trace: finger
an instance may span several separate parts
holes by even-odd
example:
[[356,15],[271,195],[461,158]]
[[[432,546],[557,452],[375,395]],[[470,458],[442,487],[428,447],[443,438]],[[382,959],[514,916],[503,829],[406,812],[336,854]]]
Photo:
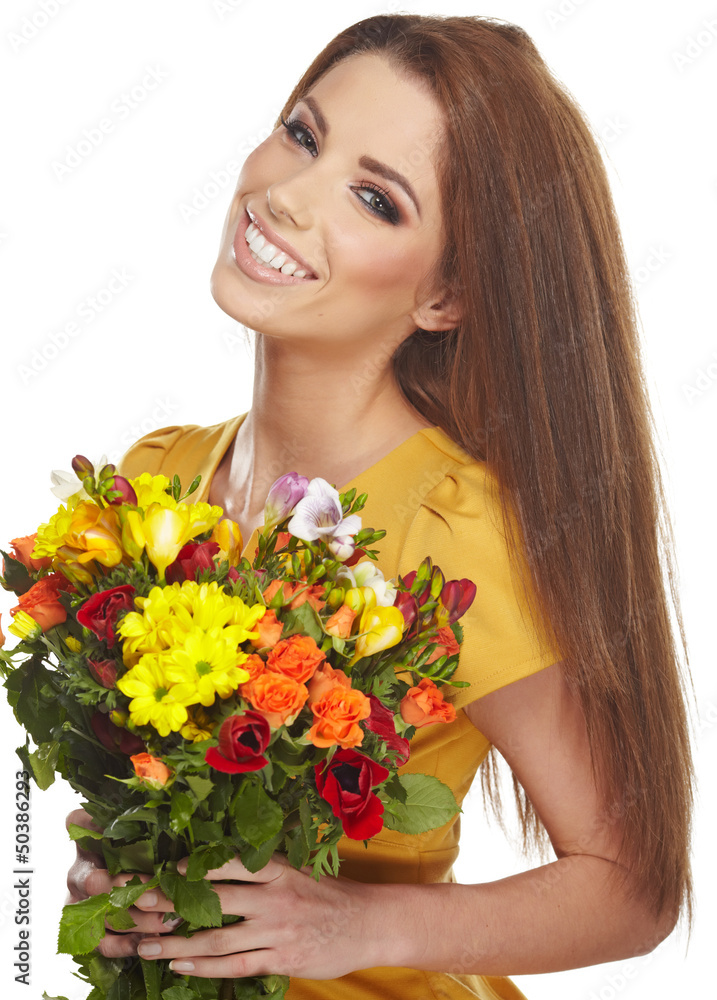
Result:
[[163,893],[158,888],[154,887],[146,892],[135,902],[135,906],[144,911],[156,911],[160,913],[170,912],[175,909],[173,902]]
[[191,975],[196,977],[228,979],[277,974],[287,974],[281,966],[277,964],[276,952],[269,949],[262,949],[233,954],[217,958],[179,958],[171,961],[169,967],[172,972],[182,975]]
[[[174,959],[186,961],[213,960],[235,956],[238,952],[249,951],[260,948],[266,943],[266,931],[262,932],[251,920],[221,928],[197,932],[190,938],[172,935],[163,937],[146,937],[139,943],[138,952],[142,958],[153,959]],[[218,972],[207,974],[221,976]]]
[[139,933],[152,935],[172,933],[184,920],[180,917],[175,918],[163,923],[163,913],[144,913],[135,907],[131,907],[128,912],[134,922],[135,926],[125,930],[114,928],[110,922],[105,923],[107,930],[112,932],[126,935]]
[[[265,867],[254,873],[250,871],[243,865],[238,854],[222,866],[208,871],[206,878],[213,881],[232,880],[263,883],[273,881],[283,873],[288,864],[287,859],[279,854],[274,854]],[[177,863],[178,874],[186,875],[187,862],[186,858]]]
[[74,824],[89,829],[101,832],[101,827],[99,827],[87,811],[83,809],[77,809],[70,812],[67,816],[65,821],[66,827],[69,831],[69,825]]
[[114,958],[133,957],[137,955],[137,947],[142,939],[142,935],[136,932],[132,934],[124,935],[108,932],[95,949],[107,958]]

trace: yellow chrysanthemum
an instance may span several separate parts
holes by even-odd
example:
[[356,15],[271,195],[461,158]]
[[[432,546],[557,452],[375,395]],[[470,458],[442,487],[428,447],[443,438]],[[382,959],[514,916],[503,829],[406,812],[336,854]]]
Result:
[[135,604],[142,609],[141,612],[130,612],[124,616],[118,627],[118,632],[123,639],[123,659],[126,665],[130,666],[137,663],[142,654],[152,652],[157,653],[167,649],[188,629],[183,627],[176,613],[180,595],[180,589],[178,583],[164,588],[157,586],[152,588],[147,597],[135,597]]
[[60,505],[56,513],[52,515],[48,522],[39,526],[33,550],[31,554],[32,558],[53,557],[60,546],[65,542],[66,536],[70,529],[72,521],[72,513],[77,504],[79,498],[71,498],[66,505]]
[[188,721],[180,730],[181,735],[187,740],[195,742],[211,738],[213,732],[213,723],[207,713],[199,706],[193,706],[188,712]]
[[262,604],[247,606],[240,598],[226,594],[215,581],[200,584],[194,581],[185,581],[182,585],[176,613],[187,627],[198,627],[206,630],[220,625],[225,627],[225,633],[238,645],[243,642],[257,639],[259,634],[252,630],[264,614],[267,608]]
[[121,692],[131,699],[129,707],[131,721],[136,725],[151,725],[165,738],[171,731],[178,732],[188,719],[187,705],[196,703],[198,699],[196,690],[191,684],[181,683],[173,684],[168,681],[158,656],[148,653],[143,656],[139,663],[117,681],[117,686]]
[[185,638],[184,642],[171,648],[163,657],[162,664],[165,677],[171,682],[190,685],[198,692],[195,700],[206,706],[213,704],[218,694],[222,699],[231,696],[241,684],[249,680],[249,673],[238,665],[248,659],[245,653],[238,651],[236,646],[220,627],[207,630],[193,629]]

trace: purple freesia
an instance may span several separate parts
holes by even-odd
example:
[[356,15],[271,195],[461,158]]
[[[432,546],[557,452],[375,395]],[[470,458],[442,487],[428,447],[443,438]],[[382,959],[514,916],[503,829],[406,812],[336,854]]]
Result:
[[265,503],[264,514],[264,529],[269,530],[281,522],[292,513],[297,503],[306,495],[309,482],[307,478],[295,472],[291,472],[277,479],[271,487]]
[[314,541],[321,537],[327,541],[336,538],[355,535],[361,528],[361,518],[357,515],[344,516],[338,492],[325,479],[315,478],[310,481],[304,497],[297,504],[292,517],[288,524],[287,529],[291,534],[305,541]]

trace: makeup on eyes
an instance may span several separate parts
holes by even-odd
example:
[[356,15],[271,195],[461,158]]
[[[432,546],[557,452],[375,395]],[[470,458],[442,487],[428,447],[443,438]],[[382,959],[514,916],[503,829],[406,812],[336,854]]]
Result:
[[[421,217],[420,205],[416,194],[411,184],[405,176],[390,166],[368,155],[362,155],[358,161],[358,166],[381,176],[384,180],[398,184],[412,202],[419,217]],[[305,103],[313,115],[318,130],[325,138],[330,132],[330,126],[313,95],[308,94],[298,100],[297,104]],[[311,129],[306,123],[295,117],[296,111],[288,121],[281,118],[282,124],[298,124],[315,139]],[[375,185],[384,196],[390,199],[387,191],[381,191],[380,186]],[[367,186],[371,186],[371,182],[367,182]]]

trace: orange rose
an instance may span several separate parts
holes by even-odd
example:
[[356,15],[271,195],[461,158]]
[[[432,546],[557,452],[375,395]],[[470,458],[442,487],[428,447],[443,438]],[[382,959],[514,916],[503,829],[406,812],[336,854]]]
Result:
[[[308,600],[309,604],[317,611],[324,607],[325,602],[323,598],[325,587],[319,584],[308,586],[303,582],[291,583],[287,581],[273,580],[262,593],[266,602],[270,603],[281,587],[283,596],[283,604],[289,603],[289,608],[293,610],[301,606]],[[297,597],[292,596],[301,590]]]
[[164,786],[171,775],[170,769],[159,759],[145,752],[130,757],[134,767],[135,773],[140,780],[155,783],[159,786]]
[[400,706],[400,713],[404,722],[417,728],[439,722],[447,723],[454,721],[456,714],[454,706],[444,701],[443,694],[438,689],[433,681],[427,678],[423,678],[417,687],[411,687],[402,700]]
[[265,672],[258,676],[251,686],[249,693],[249,699],[256,711],[264,717],[272,728],[276,728],[294,718],[302,708],[308,696],[308,691],[304,684],[277,673]]
[[318,665],[325,659],[325,655],[310,636],[295,634],[284,640],[280,640],[269,653],[267,659],[267,670],[282,674],[300,683],[305,682],[313,675]]
[[239,686],[239,691],[242,697],[249,700],[251,693],[251,687],[253,682],[265,671],[266,667],[265,661],[256,653],[247,654],[246,660],[241,663],[241,668],[249,674],[249,678]]
[[34,619],[44,632],[56,625],[65,621],[67,617],[67,612],[60,602],[58,596],[60,590],[68,590],[70,586],[65,578],[59,574],[54,573],[47,576],[38,581],[24,594],[19,597],[19,604],[10,610],[13,615],[22,610]]
[[350,678],[342,671],[334,668],[326,661],[317,668],[307,685],[309,696],[309,704],[312,705],[318,701],[330,690],[335,687],[340,687],[348,690],[351,686]]
[[357,613],[345,604],[340,606],[336,612],[328,619],[324,627],[326,632],[334,636],[345,639],[351,635],[352,626]]
[[316,720],[306,736],[317,747],[327,747],[337,744],[346,750],[361,744],[364,734],[358,723],[370,715],[371,708],[369,698],[361,692],[352,688],[347,689],[337,684],[324,694],[311,708]]
[[460,647],[456,639],[450,626],[443,626],[438,629],[438,634],[436,638],[438,645],[426,662],[427,663],[432,663],[440,657],[444,655],[452,655],[459,652]]
[[283,623],[277,620],[274,609],[267,609],[263,616],[257,623],[254,629],[258,634],[258,639],[253,643],[257,648],[274,647],[279,640],[283,629]]
[[29,570],[35,570],[50,568],[52,561],[51,557],[37,558],[32,558],[31,554],[35,544],[37,533],[17,538],[11,540],[12,551],[11,556],[19,561]]

